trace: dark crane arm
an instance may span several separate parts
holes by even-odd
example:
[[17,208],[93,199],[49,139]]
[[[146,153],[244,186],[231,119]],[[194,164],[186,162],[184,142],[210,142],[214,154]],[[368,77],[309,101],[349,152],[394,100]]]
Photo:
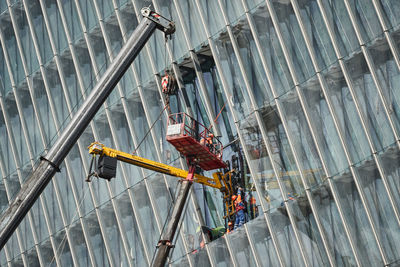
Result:
[[38,166],[27,179],[14,200],[1,216],[0,221],[0,251],[13,233],[54,175],[59,169],[60,165],[78,139],[89,124],[99,109],[148,40],[157,27],[166,34],[172,34],[175,30],[174,23],[147,8],[143,8],[141,12],[144,17],[121,50],[91,92],[58,139],[45,156],[41,157],[41,161]]

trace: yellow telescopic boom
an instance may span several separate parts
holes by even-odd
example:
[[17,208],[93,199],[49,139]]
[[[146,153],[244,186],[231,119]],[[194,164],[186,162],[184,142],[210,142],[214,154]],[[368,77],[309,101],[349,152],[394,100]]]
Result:
[[[117,160],[141,167],[154,171],[165,174],[181,178],[186,178],[188,173],[189,172],[166,164],[165,164],[154,161],[120,151],[107,147],[102,144],[98,142],[94,142],[88,147],[89,153],[93,155],[106,156],[117,159]],[[194,182],[206,185],[215,188],[224,190],[226,187],[225,181],[220,180],[224,178],[219,171],[213,174],[213,178],[206,177],[198,174],[194,174]]]

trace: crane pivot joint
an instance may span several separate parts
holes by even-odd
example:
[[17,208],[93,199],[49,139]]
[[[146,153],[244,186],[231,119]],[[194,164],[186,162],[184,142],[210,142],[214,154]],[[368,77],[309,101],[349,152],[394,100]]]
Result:
[[144,7],[141,11],[141,14],[145,17],[151,20],[156,23],[156,27],[160,30],[164,32],[166,36],[174,33],[176,28],[174,22],[168,19],[153,11],[148,7]]

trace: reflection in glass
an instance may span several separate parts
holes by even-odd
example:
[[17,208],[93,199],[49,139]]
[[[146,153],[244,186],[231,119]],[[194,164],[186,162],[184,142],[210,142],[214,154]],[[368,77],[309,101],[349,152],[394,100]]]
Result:
[[386,22],[390,22],[389,23],[391,29],[392,27],[397,30],[399,28],[400,22],[399,17],[395,14],[399,14],[400,10],[400,2],[395,0],[383,0],[379,2],[379,3],[385,15],[384,17]]
[[250,248],[249,242],[244,227],[240,227],[228,235],[225,236],[225,237],[231,245],[231,249],[232,249],[235,260],[239,266],[256,266],[255,262],[254,257]]
[[232,77],[231,79],[227,80],[229,89],[228,101],[230,101],[239,119],[243,119],[246,115],[250,114],[252,109],[251,104],[239,67],[231,42],[227,33],[223,33],[215,41],[216,47],[219,52],[220,57],[219,59],[221,63],[222,67],[223,74],[227,77]]
[[269,229],[266,229],[266,222],[264,216],[260,216],[252,221],[251,221],[246,224],[250,237],[253,242],[260,261],[263,266],[275,266],[279,265],[279,263],[274,246],[272,240]]
[[383,167],[386,176],[390,186],[397,207],[400,208],[400,152],[398,148],[397,149],[397,144],[393,144],[379,154],[379,158]]
[[322,0],[322,5],[327,15],[328,22],[333,29],[333,38],[338,42],[340,53],[342,56],[350,54],[356,50],[359,50],[359,46],[356,34],[352,26],[351,21],[348,15],[344,1],[340,1]]
[[394,137],[384,110],[383,105],[379,98],[378,90],[374,83],[372,75],[369,70],[368,66],[363,54],[358,54],[358,55],[348,59],[346,63],[349,73],[353,80],[353,86],[364,116],[366,118],[369,131],[377,150],[380,150],[384,147],[394,142]]
[[308,35],[308,37],[315,52],[319,68],[323,69],[327,66],[331,65],[336,59],[332,44],[330,43],[328,32],[324,24],[322,14],[318,6],[317,1],[299,1],[299,4],[302,22],[304,25]]
[[229,252],[227,247],[225,238],[220,238],[215,241],[210,243],[209,248],[211,253],[211,257],[213,257],[215,262],[218,266],[231,266],[233,265],[230,253]]
[[309,130],[307,121],[302,109],[298,95],[292,91],[281,97],[284,113],[289,133],[294,147],[296,151],[300,166],[298,166],[301,170],[307,182],[307,186],[313,186],[320,183],[325,176],[322,169],[322,165],[310,130]]
[[386,254],[390,262],[400,257],[400,244],[398,241],[400,237],[400,231],[398,221],[397,221],[386,191],[380,174],[374,161],[370,157],[369,159],[361,163],[357,166],[357,170],[360,176],[363,189],[367,197],[366,200],[372,212],[372,216],[380,238],[381,238]]
[[336,266],[351,266],[356,265],[356,262],[348,240],[345,231],[343,231],[343,224],[340,217],[336,204],[334,201],[332,193],[329,187],[328,182],[324,182],[322,185],[312,190],[312,195],[318,214],[326,235],[329,243],[332,249],[331,253],[334,255]]
[[271,221],[274,226],[275,233],[280,246],[284,263],[289,266],[305,266],[303,261],[298,243],[294,234],[293,228],[289,220],[287,212],[284,206],[280,207],[269,211],[269,216],[271,217]]
[[382,265],[383,263],[369,222],[354,181],[349,169],[344,172],[334,177],[335,185],[337,189],[349,228],[351,236],[358,251],[359,257],[363,264],[368,265]]
[[81,224],[79,223],[81,222],[77,221],[71,225],[69,229],[71,237],[71,242],[72,242],[71,246],[74,250],[76,254],[76,257],[79,263],[79,264],[87,266],[90,265],[90,261],[89,254]]
[[351,10],[358,24],[358,28],[361,32],[361,36],[362,35],[365,42],[367,42],[383,32],[383,31],[380,25],[379,20],[373,5],[372,1],[364,0],[354,0],[348,2]]
[[[320,149],[323,155],[323,157],[330,173],[336,173],[346,168],[347,164],[346,158],[337,132],[335,129],[335,125],[323,93],[321,88],[317,80],[312,79],[301,86],[301,89],[304,95],[311,118],[310,119],[316,131],[314,132],[319,143]],[[340,112],[341,106],[337,106],[334,112]]]
[[100,266],[104,266],[108,264],[107,254],[103,238],[95,211],[92,211],[92,212],[85,216],[84,221],[85,220],[87,226],[89,237],[91,241],[92,245],[94,251],[93,251],[96,259],[96,263]]
[[145,240],[147,247],[149,251],[154,251],[154,244],[157,244],[159,237],[159,231],[155,219],[155,215],[151,206],[150,200],[144,182],[141,182],[133,187],[134,204],[138,213],[137,215],[136,215],[140,222],[143,230],[142,235],[144,235]]
[[310,56],[309,56],[306,45],[292,7],[289,3],[284,3],[281,1],[274,0],[273,3],[277,17],[278,17],[280,30],[284,40],[284,43],[287,47],[287,51],[289,54],[289,60],[292,60],[296,72],[297,82],[302,82],[304,81],[313,75],[314,71]]
[[[120,232],[121,230],[116,220],[116,216],[114,212],[110,212],[113,210],[113,205],[110,201],[100,207],[101,218],[103,223],[105,233],[104,238],[106,238],[110,247],[111,252],[113,261],[119,263],[126,264],[126,259],[123,246],[121,235],[125,233]],[[115,206],[116,209],[119,209],[119,206]]]
[[[334,106],[334,110],[338,119],[342,132],[346,141],[347,147],[351,155],[353,162],[357,162],[366,157],[370,154],[370,151],[367,138],[366,137],[359,117],[357,113],[356,107],[350,91],[343,74],[338,65],[333,65],[324,75],[331,99]],[[334,160],[338,162],[338,159]]]
[[129,196],[126,191],[117,197],[117,201],[120,212],[120,218],[124,227],[126,232],[125,235],[127,239],[130,249],[130,255],[129,261],[133,263],[135,266],[139,266],[146,265],[147,263],[144,253],[144,248],[138,231],[138,227],[136,221],[135,215],[132,209],[132,205],[131,205]]
[[398,94],[398,90],[400,82],[400,72],[396,64],[395,60],[387,42],[383,41],[370,46],[369,49],[371,57],[374,62],[375,67],[378,78],[379,83],[383,93],[388,110],[389,114],[394,121],[397,132],[400,132],[400,126],[399,122],[400,118],[400,94]]

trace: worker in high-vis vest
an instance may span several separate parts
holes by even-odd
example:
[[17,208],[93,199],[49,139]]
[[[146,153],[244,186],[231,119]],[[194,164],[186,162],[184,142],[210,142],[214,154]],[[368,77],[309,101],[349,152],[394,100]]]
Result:
[[243,190],[239,186],[237,193],[237,195],[233,195],[232,198],[232,200],[234,203],[236,214],[234,229],[235,229],[241,226],[245,223],[245,211],[244,194]]
[[253,196],[251,196],[249,201],[250,203],[250,208],[249,206],[250,211],[249,214],[252,220],[253,219],[259,216],[258,208],[256,202],[256,198]]
[[228,222],[228,226],[227,233],[228,233],[232,232],[234,229],[234,223],[231,221]]
[[214,135],[211,133],[209,134],[205,137],[201,138],[200,143],[202,145],[206,147],[207,147],[208,150],[212,153],[214,153],[213,144],[214,146]]

